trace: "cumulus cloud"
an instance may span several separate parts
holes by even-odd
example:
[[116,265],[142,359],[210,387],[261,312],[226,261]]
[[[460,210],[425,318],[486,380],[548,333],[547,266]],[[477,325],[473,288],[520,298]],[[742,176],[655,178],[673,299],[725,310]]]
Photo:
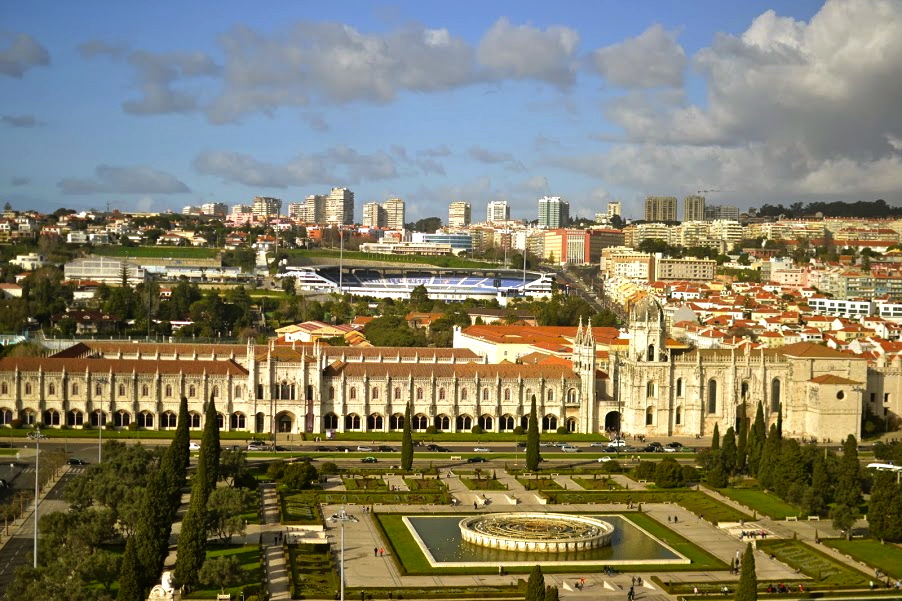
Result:
[[528,25],[512,25],[507,18],[500,18],[483,37],[478,48],[478,59],[481,66],[496,77],[516,79],[531,79],[544,81],[559,87],[568,87],[574,83],[576,71],[575,53],[581,37],[575,30],[561,26],[550,26],[544,30]]
[[35,117],[32,115],[4,115],[0,117],[0,122],[10,127],[27,128],[37,127],[44,124]]
[[480,146],[473,146],[468,149],[468,155],[476,161],[488,164],[502,164],[508,169],[514,171],[525,171],[525,166],[510,153],[493,151],[484,148]]
[[208,54],[200,52],[179,52],[157,53],[131,49],[124,45],[116,45],[94,39],[79,45],[79,51],[84,58],[107,56],[116,60],[125,60],[133,69],[133,85],[139,96],[121,103],[125,112],[138,115],[153,115],[173,113],[189,113],[199,109],[199,92],[190,88],[190,82],[198,78],[218,76],[221,69]]
[[666,30],[660,25],[654,25],[640,35],[620,43],[596,50],[591,57],[595,68],[607,81],[617,86],[632,88],[678,87],[682,86],[687,60],[684,50],[676,41],[676,32]]
[[710,46],[699,51],[691,60],[708,87],[705,103],[690,103],[680,90],[637,90],[606,105],[606,113],[623,131],[608,150],[594,155],[552,157],[557,165],[601,178],[608,182],[643,192],[666,189],[674,191],[715,188],[731,190],[729,201],[783,200],[791,197],[898,196],[902,189],[902,154],[899,142],[902,138],[902,62],[886,58],[902,55],[902,4],[893,0],[863,0],[854,3],[829,0],[807,23],[766,11],[755,19],[741,36],[717,35]]
[[35,67],[50,65],[50,53],[33,37],[25,33],[16,34],[0,33],[0,74],[12,77],[21,78],[29,70]]
[[95,169],[95,178],[66,178],[59,181],[56,186],[65,194],[77,195],[82,194],[113,193],[128,194],[173,194],[190,192],[188,186],[170,174],[143,165],[122,167],[102,164]]
[[399,176],[400,162],[406,163],[410,161],[381,151],[370,154],[361,153],[349,147],[340,145],[318,153],[302,154],[282,164],[262,162],[247,154],[227,151],[204,151],[193,160],[193,167],[200,173],[217,177],[225,181],[239,183],[253,187],[285,188],[289,186],[319,184],[333,184],[338,181],[353,184],[361,182],[392,179]]

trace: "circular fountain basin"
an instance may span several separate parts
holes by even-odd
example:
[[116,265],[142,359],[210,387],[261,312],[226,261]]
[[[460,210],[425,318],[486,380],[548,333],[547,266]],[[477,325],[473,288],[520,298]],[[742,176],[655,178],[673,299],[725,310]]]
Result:
[[570,552],[587,550],[610,545],[615,528],[609,523],[596,518],[572,515],[549,513],[495,513],[464,518],[459,523],[462,540],[480,546],[503,550],[526,552]]

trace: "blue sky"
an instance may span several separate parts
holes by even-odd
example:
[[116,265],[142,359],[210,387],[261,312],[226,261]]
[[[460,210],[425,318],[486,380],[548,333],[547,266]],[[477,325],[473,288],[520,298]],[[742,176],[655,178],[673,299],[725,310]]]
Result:
[[902,201],[902,4],[894,0],[859,0],[852,2],[463,2],[451,3],[175,2],[5,3],[0,6],[0,199],[19,209],[117,207],[123,210],[166,210],[206,202],[243,203],[258,195],[278,196],[286,203],[342,185],[355,190],[358,220],[362,204],[398,196],[407,201],[408,219],[446,215],[449,201],[468,200],[479,218],[489,200],[509,199],[514,217],[535,219],[537,198],[545,194],[564,196],[576,214],[590,217],[610,200],[623,200],[626,216],[637,216],[644,195],[683,195],[709,189],[709,202],[756,207],[765,202],[875,199]]

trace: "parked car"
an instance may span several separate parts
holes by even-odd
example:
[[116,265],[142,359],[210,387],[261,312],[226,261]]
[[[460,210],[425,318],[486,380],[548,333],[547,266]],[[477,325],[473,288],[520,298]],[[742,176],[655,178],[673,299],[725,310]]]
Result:
[[602,463],[611,461],[613,459],[609,456],[602,456],[604,457],[599,457],[597,461]]
[[34,431],[32,431],[27,434],[27,438],[32,439],[44,439],[48,438],[46,435],[40,432]]
[[331,449],[329,447],[325,446],[317,446],[315,450],[318,452],[329,452]]
[[356,450],[359,452],[371,452],[373,451],[372,447],[360,445],[362,446],[357,446]]
[[12,444],[8,442],[0,442],[0,448],[12,448]]
[[377,463],[378,461],[376,457],[369,456],[361,459],[361,463]]
[[673,448],[678,450],[683,448],[683,444],[679,442],[673,441],[669,443],[668,443],[667,447]]
[[580,452],[580,450],[577,446],[571,445],[564,445],[560,447],[561,451],[567,453],[575,453]]
[[272,447],[275,451],[280,452],[285,452],[290,450],[290,449],[281,445],[274,445],[276,446]]
[[645,447],[640,450],[643,452],[661,452],[661,447],[649,444]]
[[467,459],[467,463],[481,463],[489,461],[485,458],[480,456],[474,456]]
[[516,448],[526,448],[528,443],[520,441],[522,442],[517,442],[516,446],[518,447]]
[[394,452],[395,450],[392,446],[382,445],[378,447],[378,451],[383,452]]
[[247,451],[262,451],[266,449],[267,448],[263,445],[258,443],[251,443],[247,445]]
[[491,449],[487,447],[480,446],[473,448],[474,452],[479,452],[484,453],[491,452]]
[[197,442],[191,441],[189,444],[189,450],[194,451],[199,451],[201,448],[201,444]]
[[627,444],[625,440],[621,439],[615,439],[608,442],[607,446],[612,447],[623,447],[627,446]]
[[70,465],[87,465],[87,462],[81,459],[77,458],[69,458],[66,462]]
[[612,446],[612,441],[605,442],[601,441],[601,442],[597,441],[592,443],[588,446],[593,447],[605,447]]
[[440,447],[438,446],[440,445],[432,444],[428,444],[427,446],[426,444],[426,449],[430,451],[438,451]]

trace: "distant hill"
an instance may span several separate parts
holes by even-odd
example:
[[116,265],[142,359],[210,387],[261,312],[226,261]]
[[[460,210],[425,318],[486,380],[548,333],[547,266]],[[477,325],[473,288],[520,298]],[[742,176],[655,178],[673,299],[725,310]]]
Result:
[[786,207],[781,204],[775,205],[765,204],[758,211],[758,216],[776,217],[782,215],[789,218],[799,218],[805,216],[809,216],[819,213],[826,217],[875,218],[883,218],[902,217],[902,207],[894,207],[887,204],[885,200],[880,199],[873,201],[866,201],[848,202],[844,201],[826,202],[813,202],[803,206],[803,203],[799,202]]

